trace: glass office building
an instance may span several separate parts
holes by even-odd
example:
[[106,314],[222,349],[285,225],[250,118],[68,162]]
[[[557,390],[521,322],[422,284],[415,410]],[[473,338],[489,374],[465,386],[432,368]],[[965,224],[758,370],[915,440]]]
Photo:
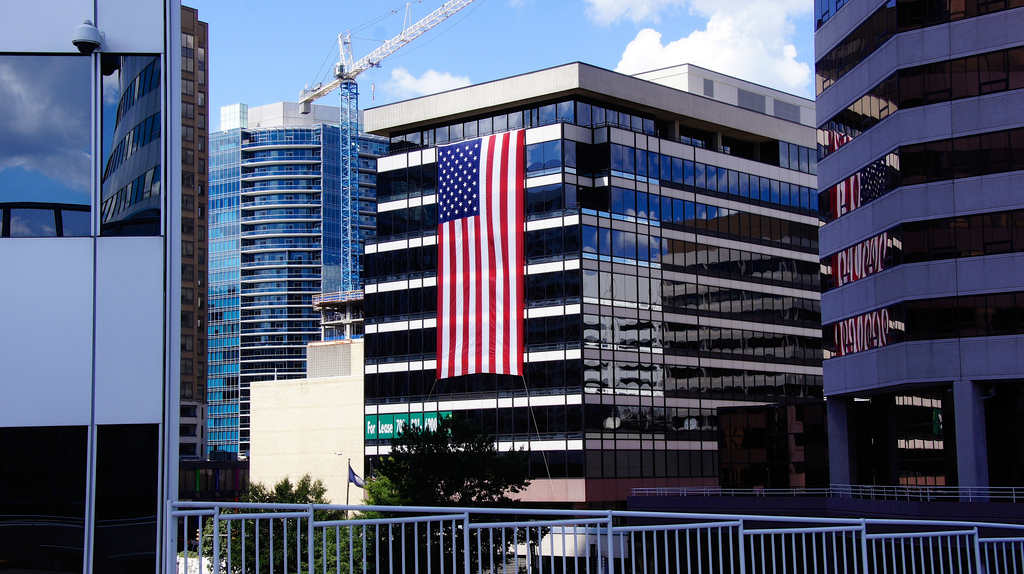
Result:
[[[178,440],[180,269],[180,96],[180,3],[173,1],[102,0],[87,3],[59,0],[44,4],[23,3],[0,19],[0,135],[0,265],[3,269],[0,358],[3,369],[0,397],[0,565],[15,571],[77,572],[162,571],[173,569],[173,556],[164,556],[165,500],[175,499]],[[71,38],[87,38],[90,27],[94,42],[86,49],[74,45]]]
[[[524,499],[606,505],[625,500],[632,487],[718,485],[720,473],[718,408],[775,403],[820,403],[822,393],[816,171],[812,102],[692,66],[680,66],[670,86],[577,63],[365,111],[367,131],[391,138],[391,155],[379,159],[377,235],[365,255],[365,435],[367,464],[388,452],[390,441],[402,426],[453,414],[469,418],[496,437],[500,449],[523,447],[529,451],[533,481]],[[525,342],[523,376],[482,374],[436,379],[438,283],[437,153],[443,144],[525,128],[524,202]]]
[[[312,307],[314,294],[340,291],[343,273],[358,274],[359,253],[342,253],[342,226],[353,225],[359,246],[373,232],[374,196],[374,160],[387,146],[380,138],[360,138],[360,182],[354,214],[342,214],[340,167],[340,129],[337,124],[337,108],[317,105],[313,117],[299,116],[296,104],[283,103],[246,110],[245,125],[210,135],[210,234],[208,354],[208,447],[211,458],[247,457],[249,438],[249,386],[260,381],[305,377],[307,343],[320,340],[320,313]],[[236,108],[233,118],[243,117]]]
[[1024,349],[1024,266],[1024,121],[1019,112],[1024,101],[1024,45],[1019,32],[1024,22],[1024,2],[1013,0],[986,2],[849,0],[841,3],[815,33],[820,200],[825,225],[821,231],[825,391],[828,396],[832,482],[844,484],[985,487],[1024,485],[1024,368],[1019,359]]

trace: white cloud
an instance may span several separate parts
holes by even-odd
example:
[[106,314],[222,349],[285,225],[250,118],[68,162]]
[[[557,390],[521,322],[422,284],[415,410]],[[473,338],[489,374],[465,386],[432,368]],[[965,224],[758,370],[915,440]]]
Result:
[[586,0],[588,5],[587,10],[588,15],[599,24],[608,25],[624,18],[628,19],[636,23],[647,21],[657,22],[662,11],[672,7],[681,8],[687,4],[686,0]]
[[112,75],[103,78],[102,87],[104,105],[118,104],[121,96],[121,91],[119,78],[120,74],[120,70],[115,70]]
[[19,167],[57,181],[73,190],[84,192],[89,190],[89,71],[88,60],[74,57],[42,57],[8,56],[0,58],[0,101],[5,102],[0,111],[0,173],[9,168]]
[[678,39],[663,42],[661,33],[651,27],[640,30],[624,51],[615,71],[631,74],[688,63],[785,91],[811,96],[812,69],[809,64],[797,60],[797,51],[792,41],[795,31],[794,18],[806,15],[812,8],[811,4],[802,0],[588,0],[588,12],[599,23],[609,23],[625,17],[637,23],[645,20],[656,21],[660,13],[672,7],[688,6],[691,13],[708,20],[705,28]]
[[401,66],[392,70],[390,79],[385,86],[386,90],[397,98],[409,98],[432,94],[467,86],[471,83],[468,77],[462,76],[456,76],[448,72],[440,72],[430,69],[418,78]]
[[[19,216],[12,212],[10,225],[11,225],[10,237],[43,237],[56,236],[56,231],[54,226],[46,221],[42,216],[38,220],[28,219]],[[49,216],[49,221],[53,222],[53,217]]]

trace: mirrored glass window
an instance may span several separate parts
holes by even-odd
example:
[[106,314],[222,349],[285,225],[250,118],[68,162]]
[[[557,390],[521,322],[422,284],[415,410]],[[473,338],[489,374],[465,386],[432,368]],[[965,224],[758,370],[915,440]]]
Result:
[[86,492],[86,474],[87,428],[83,426],[0,428],[0,544],[0,553],[5,565],[9,565],[17,571],[48,572],[82,572]]
[[131,56],[103,55],[103,93],[102,131],[103,153],[101,227],[101,235],[151,236],[160,234],[161,178],[161,160],[160,71],[159,58],[155,56]]
[[[89,58],[76,56],[0,55],[0,192],[1,234],[5,237],[71,236],[89,234],[88,215],[90,208],[90,99]],[[75,224],[64,226],[66,220],[75,220]]]

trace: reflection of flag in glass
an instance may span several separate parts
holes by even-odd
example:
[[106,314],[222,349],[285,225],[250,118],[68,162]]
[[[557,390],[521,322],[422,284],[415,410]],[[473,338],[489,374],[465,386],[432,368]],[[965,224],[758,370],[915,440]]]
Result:
[[523,326],[523,166],[524,132],[520,130],[453,144],[438,148],[438,241],[437,378],[483,373],[520,375],[522,371]]
[[348,482],[360,488],[365,488],[365,483],[364,479],[357,475],[349,464],[348,470],[349,474],[348,478]]

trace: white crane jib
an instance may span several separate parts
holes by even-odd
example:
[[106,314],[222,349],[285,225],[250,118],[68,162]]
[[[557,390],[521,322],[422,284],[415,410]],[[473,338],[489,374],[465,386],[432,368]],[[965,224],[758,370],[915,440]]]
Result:
[[303,90],[299,98],[300,114],[311,113],[313,101],[340,87],[339,139],[340,157],[340,249],[342,261],[340,268],[340,286],[323,284],[324,291],[350,291],[362,289],[361,281],[358,275],[360,249],[359,244],[357,198],[359,185],[358,180],[358,134],[359,130],[358,113],[358,85],[355,79],[359,74],[372,67],[377,66],[385,58],[476,0],[451,0],[413,25],[406,27],[403,31],[357,62],[353,62],[351,36],[349,32],[339,35],[340,62],[335,67],[335,79],[328,84],[315,86],[310,90]]
[[476,0],[451,0],[416,23],[404,29],[401,33],[387,41],[357,62],[353,62],[350,32],[341,33],[338,38],[340,60],[335,69],[335,80],[325,85],[317,86],[310,90],[302,90],[299,100],[301,114],[310,114],[312,102],[326,95],[344,83],[354,81],[357,76],[371,67],[378,66],[381,61],[416,38],[475,1]]

